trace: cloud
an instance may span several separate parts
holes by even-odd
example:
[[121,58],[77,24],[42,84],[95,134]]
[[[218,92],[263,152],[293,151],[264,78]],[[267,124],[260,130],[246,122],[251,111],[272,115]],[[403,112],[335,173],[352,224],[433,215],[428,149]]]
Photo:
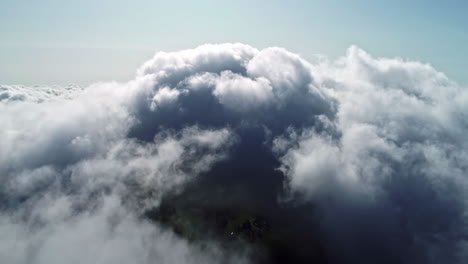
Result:
[[152,263],[156,259],[162,263],[192,263],[209,262],[244,261],[245,256],[229,252],[225,252],[214,243],[209,243],[204,247],[198,244],[193,245],[173,233],[138,217],[148,209],[159,205],[162,194],[175,191],[183,184],[207,169],[215,162],[224,158],[225,148],[230,146],[230,131],[226,129],[220,130],[201,130],[196,127],[190,127],[175,135],[167,134],[156,135],[154,142],[142,144],[134,140],[126,139],[114,142],[106,152],[93,155],[65,167],[50,165],[15,172],[2,188],[3,206],[2,221],[0,228],[4,243],[0,250],[0,258],[7,263],[61,263],[67,260],[78,263],[94,262],[105,263]]
[[[95,84],[69,98],[62,98],[62,94],[57,93],[56,97],[50,96],[49,90],[22,87],[26,100],[1,102],[2,114],[0,118],[3,123],[0,157],[3,184],[0,191],[2,214],[0,228],[3,237],[0,249],[1,263],[61,263],[65,261],[80,263],[92,262],[107,263],[152,263],[156,258],[160,263],[205,262],[243,261],[246,256],[233,252],[227,252],[214,243],[208,242],[205,246],[191,243],[158,225],[139,218],[145,210],[157,206],[163,194],[177,191],[180,186],[210,168],[212,164],[225,158],[227,151],[235,139],[229,128],[213,129],[202,129],[196,126],[190,126],[178,131],[163,130],[153,135],[151,142],[143,142],[127,137],[128,130],[139,121],[132,112],[147,87],[143,79],[124,84]],[[30,97],[40,93],[46,93],[41,100]],[[149,109],[152,102],[148,100]]]
[[237,263],[246,261],[242,255],[228,255],[214,244],[208,243],[204,246],[191,244],[173,233],[145,220],[138,219],[122,205],[119,197],[107,196],[102,203],[94,210],[76,215],[69,211],[73,202],[64,197],[42,204],[34,209],[35,216],[45,218],[38,228],[34,224],[26,226],[15,217],[2,215],[0,230],[2,241],[0,248],[0,258],[6,263],[61,263],[65,262],[74,263],[155,263]]
[[161,89],[154,95],[153,99],[153,103],[150,107],[154,110],[159,107],[164,107],[170,105],[175,101],[176,101],[180,93],[179,91],[175,89],[171,89],[167,87]]
[[[332,128],[336,133],[318,132],[313,128],[277,140],[277,150],[292,145],[281,158],[283,170],[287,176],[292,191],[304,195],[306,199],[320,204],[324,228],[330,232],[334,244],[346,247],[342,261],[352,257],[361,258],[361,263],[379,261],[379,253],[394,252],[388,262],[437,263],[442,262],[459,263],[465,259],[466,212],[467,190],[466,168],[467,146],[463,135],[467,128],[465,120],[466,104],[456,98],[466,98],[467,90],[452,82],[428,65],[396,59],[374,59],[358,48],[353,47],[348,50],[347,56],[335,62],[325,62],[314,67],[317,85],[322,87],[337,100],[339,106]],[[373,247],[376,255],[366,254],[358,249]],[[350,240],[357,237],[361,238],[351,246]]]
[[231,72],[223,72],[217,81],[213,94],[219,99],[220,103],[235,111],[249,111],[253,108],[261,106],[271,100],[273,96],[272,92],[272,88],[269,83],[269,81],[264,78],[260,78],[255,80],[234,74]]
[[45,101],[58,99],[59,100],[67,99],[71,99],[75,97],[82,90],[79,86],[72,85],[64,87],[56,86],[49,87],[47,86],[34,86],[34,89],[29,89],[31,88],[19,85],[0,85],[0,101],[8,102],[21,101],[33,101],[39,103]]
[[111,263],[150,263],[156,260],[161,263],[201,263],[250,262],[253,257],[242,250],[227,249],[218,241],[194,242],[179,236],[163,226],[144,217],[146,211],[156,207],[164,200],[174,196],[209,207],[244,208],[266,215],[272,222],[293,225],[288,243],[291,256],[306,256],[303,245],[319,244],[325,260],[334,263],[462,263],[466,258],[467,164],[468,92],[429,65],[400,59],[374,58],[357,47],[351,47],[345,56],[334,61],[323,60],[313,64],[284,49],[275,47],[259,50],[243,44],[207,44],[196,48],[175,52],[160,52],[138,69],[134,80],[124,83],[97,83],[83,89],[76,87],[30,87],[1,85],[0,90],[0,175],[1,181],[0,261],[8,263],[61,263],[65,261]]

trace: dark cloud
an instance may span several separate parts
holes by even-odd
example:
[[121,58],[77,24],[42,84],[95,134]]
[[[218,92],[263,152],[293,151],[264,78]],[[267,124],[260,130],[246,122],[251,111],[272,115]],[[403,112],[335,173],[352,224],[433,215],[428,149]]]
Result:
[[188,240],[158,223],[144,217],[164,203],[182,202],[209,210],[232,209],[253,211],[264,216],[278,229],[288,228],[287,245],[274,249],[268,261],[320,261],[332,263],[463,263],[466,258],[467,147],[465,137],[467,127],[468,92],[428,65],[397,59],[375,59],[356,47],[351,47],[345,56],[335,61],[322,60],[314,65],[281,48],[256,49],[242,44],[202,45],[194,49],[168,53],[159,52],[138,70],[135,79],[127,83],[98,83],[84,89],[78,88],[0,86],[0,171],[3,183],[1,188],[0,261],[8,263],[61,263],[66,261],[111,263],[166,263],[247,262],[256,260],[245,247],[228,247],[214,236],[203,242]]

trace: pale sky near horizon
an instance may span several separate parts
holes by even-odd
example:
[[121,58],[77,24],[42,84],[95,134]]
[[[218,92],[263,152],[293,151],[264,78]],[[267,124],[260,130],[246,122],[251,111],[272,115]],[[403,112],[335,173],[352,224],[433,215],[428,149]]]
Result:
[[153,56],[156,51],[173,51],[186,48],[192,48],[205,43],[241,42],[261,49],[270,46],[281,46],[310,60],[317,53],[333,58],[343,55],[350,45],[356,45],[377,57],[399,57],[428,63],[463,85],[468,84],[468,2],[455,0],[442,1],[428,0],[405,1],[401,0],[389,1],[356,0],[350,1],[282,1],[278,0],[266,1],[219,1],[203,0],[195,1],[101,0],[62,1],[56,0],[28,1],[19,0],[0,0],[0,84],[46,85],[75,83],[83,86],[100,81],[125,81],[131,79],[137,67]]

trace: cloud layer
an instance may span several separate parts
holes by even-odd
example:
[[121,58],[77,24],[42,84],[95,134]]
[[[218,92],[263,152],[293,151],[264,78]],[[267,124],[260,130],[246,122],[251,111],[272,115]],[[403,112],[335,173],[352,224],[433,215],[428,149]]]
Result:
[[[0,263],[89,263],[168,263],[247,262],[252,260],[247,252],[224,248],[218,241],[192,242],[143,217],[145,211],[157,206],[166,195],[194,193],[208,201],[210,205],[250,207],[270,215],[282,215],[290,221],[300,223],[304,244],[297,247],[306,248],[308,236],[321,240],[327,260],[332,263],[463,263],[467,258],[466,234],[468,147],[465,139],[468,128],[468,92],[429,65],[400,59],[374,58],[356,47],[349,48],[345,56],[335,61],[321,60],[313,64],[282,48],[257,49],[241,44],[202,45],[194,49],[168,53],[159,52],[138,70],[135,79],[126,83],[98,83],[84,89],[76,87],[61,88],[9,86],[0,86],[0,170],[1,180]],[[221,190],[222,200],[214,190]]]

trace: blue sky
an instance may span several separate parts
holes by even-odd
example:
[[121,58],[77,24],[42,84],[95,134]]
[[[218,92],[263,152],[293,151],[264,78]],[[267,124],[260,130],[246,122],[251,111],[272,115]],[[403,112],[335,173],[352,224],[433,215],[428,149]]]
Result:
[[324,54],[334,58],[344,54],[347,47],[355,44],[377,57],[400,57],[429,63],[455,80],[463,84],[468,84],[468,1],[456,1],[414,0],[374,1],[368,0],[344,1],[251,1],[240,0],[222,1],[201,0],[195,1],[155,1],[89,0],[73,1],[46,0],[38,1],[12,0],[0,0],[0,84],[63,84],[74,83],[85,85],[98,81],[125,80],[131,79],[137,67],[159,50],[169,51],[193,47],[205,43],[242,42],[260,48],[271,46],[281,46],[310,59],[316,54]]

